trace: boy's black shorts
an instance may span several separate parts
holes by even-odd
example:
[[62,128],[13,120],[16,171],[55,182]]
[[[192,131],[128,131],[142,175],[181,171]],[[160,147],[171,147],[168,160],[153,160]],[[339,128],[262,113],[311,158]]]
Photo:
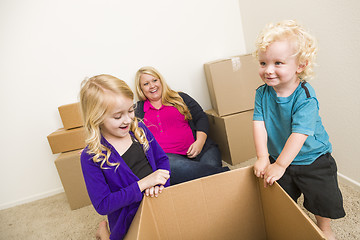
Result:
[[[311,165],[290,165],[286,170],[282,178],[277,181],[296,203],[302,192],[304,196],[304,207],[313,214],[324,217],[334,219],[345,217],[345,212],[343,206],[343,201],[341,192],[338,185],[337,176],[337,167],[334,159],[329,152],[317,158]],[[271,157],[270,157],[271,164],[275,160]]]

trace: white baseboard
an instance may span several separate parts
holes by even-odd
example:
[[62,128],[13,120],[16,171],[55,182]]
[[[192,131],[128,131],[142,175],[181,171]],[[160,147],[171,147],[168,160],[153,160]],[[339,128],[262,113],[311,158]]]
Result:
[[23,199],[11,202],[5,203],[0,205],[0,210],[6,209],[9,208],[16,206],[34,201],[41,199],[58,194],[59,193],[64,192],[64,190],[61,186],[60,188],[56,189],[46,192],[34,195]]
[[339,178],[339,181],[352,186],[360,190],[360,183],[350,178],[349,178],[342,174],[338,172],[337,174]]

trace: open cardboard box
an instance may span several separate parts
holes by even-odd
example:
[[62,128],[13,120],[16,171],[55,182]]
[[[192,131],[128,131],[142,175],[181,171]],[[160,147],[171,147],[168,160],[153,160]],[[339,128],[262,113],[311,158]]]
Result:
[[214,239],[229,240],[233,239],[256,240],[268,239],[273,240],[310,240],[325,239],[324,235],[316,225],[283,190],[276,182],[272,187],[264,188],[262,179],[258,179],[253,173],[253,167],[246,167],[165,188],[158,198],[144,197],[139,209],[125,238],[126,240],[133,239],[143,239],[150,240],[154,239],[185,240],[194,239],[198,240],[205,239]]

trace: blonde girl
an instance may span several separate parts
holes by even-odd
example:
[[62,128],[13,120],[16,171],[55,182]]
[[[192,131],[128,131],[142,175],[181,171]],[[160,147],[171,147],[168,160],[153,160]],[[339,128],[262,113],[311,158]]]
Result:
[[106,223],[101,223],[97,235],[97,239],[122,239],[126,233],[143,197],[143,192],[148,196],[157,196],[169,183],[169,163],[168,158],[146,126],[135,118],[134,114],[133,93],[125,82],[113,76],[103,74],[84,80],[81,85],[80,100],[87,138],[86,139],[87,146],[81,153],[81,165],[88,193],[95,209],[99,214],[108,216],[110,233],[107,229]]

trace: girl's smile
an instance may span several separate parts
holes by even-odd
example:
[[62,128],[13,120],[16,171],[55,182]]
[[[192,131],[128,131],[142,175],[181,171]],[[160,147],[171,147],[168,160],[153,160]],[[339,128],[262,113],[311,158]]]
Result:
[[122,95],[114,96],[114,102],[113,107],[108,112],[101,126],[101,132],[104,137],[109,141],[113,138],[124,138],[129,134],[130,126],[134,118],[134,107],[133,100]]

